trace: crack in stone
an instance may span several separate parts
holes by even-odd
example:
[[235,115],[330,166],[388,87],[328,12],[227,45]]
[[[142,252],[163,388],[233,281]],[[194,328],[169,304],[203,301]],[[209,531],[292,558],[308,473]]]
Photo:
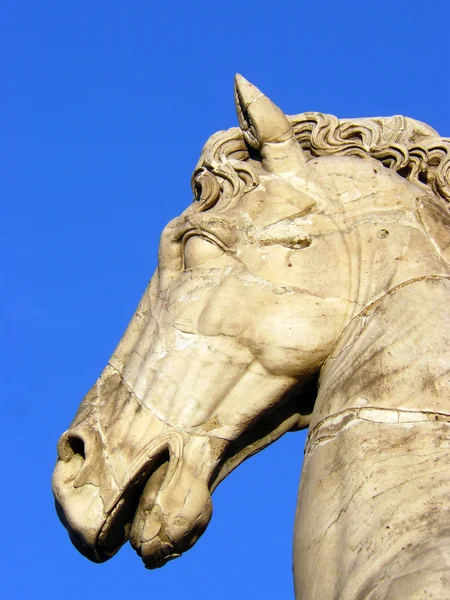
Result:
[[[427,421],[436,422],[446,422],[450,423],[450,414],[439,412],[419,410],[393,409],[366,406],[350,408],[327,417],[315,425],[308,435],[308,439],[305,448],[305,461],[315,448],[317,446],[332,440],[336,438],[347,426],[357,420],[382,424],[403,425],[407,423],[415,423]],[[319,436],[319,431],[331,425],[330,430],[335,425],[336,429],[325,433]],[[390,415],[397,418],[391,418],[379,419],[384,412],[387,418]],[[402,420],[401,416],[410,415],[410,420]],[[422,419],[417,418],[418,415],[423,415]]]
[[341,338],[349,328],[358,318],[363,320],[358,331],[352,339],[339,352],[335,353],[335,349],[339,346],[340,339],[337,340],[334,347],[325,361],[324,366],[331,360],[337,359],[340,355],[353,345],[363,332],[367,319],[386,298],[396,293],[407,286],[426,280],[437,281],[442,279],[445,280],[450,280],[450,276],[434,274],[430,275],[421,276],[407,280],[393,287],[384,293],[383,295],[367,305],[357,314],[353,316],[342,333]]
[[127,388],[132,395],[144,409],[148,410],[153,416],[167,427],[169,427],[173,429],[181,434],[187,434],[192,437],[217,439],[224,441],[230,441],[229,438],[223,437],[216,435],[205,434],[203,435],[191,432],[176,426],[168,422],[163,419],[158,415],[153,407],[149,406],[142,401],[136,394],[125,379],[120,371],[109,362],[107,364],[118,374],[121,380]]

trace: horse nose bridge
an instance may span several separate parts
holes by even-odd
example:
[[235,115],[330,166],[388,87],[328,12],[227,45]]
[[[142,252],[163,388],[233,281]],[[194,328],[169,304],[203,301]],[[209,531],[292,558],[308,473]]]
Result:
[[138,311],[130,323],[129,327],[111,356],[107,368],[110,367],[120,374],[122,378],[132,385],[149,366],[168,353],[168,348],[172,322],[163,299],[154,293],[152,304],[148,308],[146,314],[142,315]]

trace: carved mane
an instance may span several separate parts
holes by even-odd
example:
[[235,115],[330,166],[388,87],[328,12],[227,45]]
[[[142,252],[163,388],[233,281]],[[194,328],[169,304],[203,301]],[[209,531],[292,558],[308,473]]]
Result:
[[[308,157],[331,155],[369,157],[374,158],[406,179],[442,198],[446,203],[450,202],[450,138],[442,138],[434,129],[419,121],[401,116],[354,119],[339,119],[335,116],[312,112],[289,116],[296,139]],[[240,128],[232,128],[225,131],[219,131],[210,138],[204,148],[193,177],[193,183],[200,172],[208,171],[227,181],[231,184],[234,196],[243,187],[254,187],[258,182],[258,177],[251,165],[247,162],[251,151],[247,145]],[[214,203],[205,203],[200,209],[204,210],[211,207]]]

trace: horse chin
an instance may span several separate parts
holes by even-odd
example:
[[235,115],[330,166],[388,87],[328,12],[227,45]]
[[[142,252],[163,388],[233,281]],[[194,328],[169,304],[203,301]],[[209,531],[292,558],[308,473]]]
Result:
[[173,544],[168,538],[164,539],[161,538],[161,530],[163,525],[161,518],[157,518],[157,515],[161,516],[161,511],[159,511],[155,502],[166,477],[168,468],[168,462],[164,461],[154,472],[148,480],[142,493],[139,500],[131,527],[129,538],[130,543],[142,559],[146,567],[150,569],[162,566],[169,560],[180,556],[180,552],[176,551]]
[[177,557],[192,547],[205,530],[212,516],[212,504],[207,482],[200,477],[196,477],[188,464],[180,464],[173,468],[170,461],[165,461],[156,469],[148,480],[139,500],[129,534],[129,541],[143,561],[146,568],[151,569],[160,567]]
[[[130,543],[142,560],[146,569],[153,569],[162,567],[169,561],[179,557],[193,546],[204,532],[211,517],[211,502],[204,506],[204,513],[197,523],[185,525],[182,534],[178,535],[173,530],[178,529],[178,524],[167,521],[161,521],[161,512],[157,509],[150,514],[144,516],[142,512],[137,513],[130,536]],[[144,539],[138,534],[134,533],[135,528],[139,530],[145,530],[148,537]],[[148,536],[150,530],[154,532]]]

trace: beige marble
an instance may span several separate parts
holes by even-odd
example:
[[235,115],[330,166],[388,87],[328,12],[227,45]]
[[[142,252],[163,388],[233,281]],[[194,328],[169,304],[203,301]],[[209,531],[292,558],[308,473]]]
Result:
[[105,561],[128,539],[149,568],[158,567],[190,548],[206,528],[212,513],[211,493],[224,477],[244,460],[294,428],[310,428],[300,488],[294,543],[295,597],[310,600],[444,598],[450,587],[449,435],[450,419],[450,271],[449,202],[450,143],[427,125],[406,117],[342,120],[315,112],[288,117],[244,77],[237,76],[235,91],[239,127],[213,135],[204,148],[193,176],[194,202],[165,228],[160,243],[159,265],[128,328],[103,373],[83,401],[72,424],[59,441],[53,487],[59,514],[77,548],[93,561]]

